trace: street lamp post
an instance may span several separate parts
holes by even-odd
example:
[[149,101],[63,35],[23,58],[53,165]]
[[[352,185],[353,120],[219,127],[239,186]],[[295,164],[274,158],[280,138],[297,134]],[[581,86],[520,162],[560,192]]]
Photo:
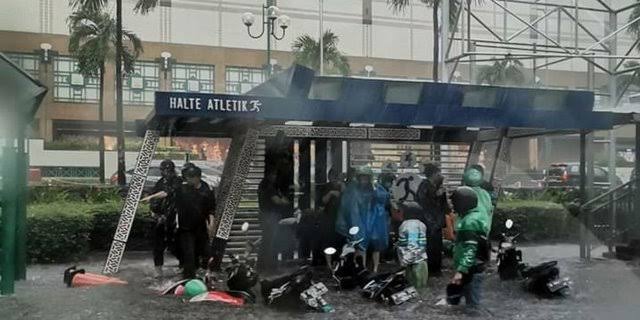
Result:
[[[276,40],[282,40],[289,25],[290,20],[288,16],[280,14],[280,10],[277,6],[277,0],[268,0],[262,9],[262,31],[257,35],[253,35],[251,32],[251,27],[255,21],[255,16],[253,13],[247,12],[242,15],[242,21],[247,28],[247,32],[251,38],[257,39],[262,37],[265,33],[266,29],[267,41],[267,56],[266,61],[267,77],[270,77],[272,72],[271,55],[271,36]],[[275,30],[278,25],[282,30],[281,36],[278,36]]]

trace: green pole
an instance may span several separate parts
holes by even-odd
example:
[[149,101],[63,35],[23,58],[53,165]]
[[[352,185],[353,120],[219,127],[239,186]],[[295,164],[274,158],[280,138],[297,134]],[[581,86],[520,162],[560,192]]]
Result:
[[2,265],[0,285],[0,294],[5,295],[14,294],[15,268],[15,250],[16,230],[17,198],[16,189],[12,187],[16,184],[16,151],[13,145],[13,139],[7,139],[9,146],[4,148],[2,163],[3,176],[2,209]]
[[[15,257],[15,280],[26,280],[27,248],[26,239],[26,212],[27,178],[28,165],[27,158],[25,151],[25,140],[24,131],[19,130],[17,142],[17,153],[15,154],[16,164],[16,201],[16,224],[15,228],[16,232]],[[28,126],[18,126],[25,129]]]

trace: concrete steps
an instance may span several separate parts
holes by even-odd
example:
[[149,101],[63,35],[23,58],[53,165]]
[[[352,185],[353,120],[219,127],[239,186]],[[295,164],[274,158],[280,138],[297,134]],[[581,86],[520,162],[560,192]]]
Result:
[[[236,254],[243,254],[247,241],[253,242],[257,240],[261,237],[261,230],[259,221],[258,198],[257,192],[259,184],[264,176],[265,143],[263,139],[258,140],[256,153],[250,165],[249,171],[242,194],[241,200],[233,222],[229,239],[227,243],[225,258],[229,253]],[[241,225],[246,222],[249,223],[249,230],[246,234],[241,232]],[[255,257],[255,253],[251,256]]]

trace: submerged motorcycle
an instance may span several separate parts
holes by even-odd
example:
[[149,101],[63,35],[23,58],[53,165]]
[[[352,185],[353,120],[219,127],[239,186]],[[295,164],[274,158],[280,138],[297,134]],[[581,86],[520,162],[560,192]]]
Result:
[[[329,268],[340,289],[347,290],[361,287],[363,297],[391,305],[398,305],[417,297],[418,293],[414,287],[410,286],[404,275],[404,267],[394,272],[373,275],[365,268],[362,256],[356,254],[356,247],[363,239],[359,239],[355,238],[360,229],[356,226],[349,229],[349,233],[352,239],[343,246],[342,253],[338,259],[333,265],[329,261]],[[329,247],[323,251],[328,258],[336,253],[335,248]]]
[[355,226],[349,229],[349,233],[352,239],[343,246],[341,253],[336,262],[331,262],[331,257],[338,251],[332,247],[325,248],[324,252],[327,258],[328,266],[331,271],[332,278],[336,281],[338,288],[345,290],[350,290],[358,287],[362,287],[369,281],[370,273],[364,266],[363,257],[356,254],[356,246],[364,240],[362,238],[358,239],[354,237],[359,233],[359,227]]
[[498,274],[502,280],[509,280],[516,279],[521,275],[519,274],[522,264],[522,252],[515,247],[515,239],[520,235],[518,234],[511,236],[507,235],[507,233],[513,226],[513,221],[509,218],[505,224],[507,232],[501,234],[501,238],[498,245],[497,261],[498,265]]
[[[254,266],[256,261],[251,261],[249,257],[256,247],[256,243],[247,242],[247,248],[242,256],[238,256],[230,254],[231,265],[225,269],[227,277],[226,286],[226,290],[220,290],[217,277],[215,273],[211,271],[207,272],[203,279],[194,279],[201,280],[206,288],[203,293],[189,298],[189,302],[205,302],[203,301],[218,302],[238,306],[248,303],[255,303],[256,297],[252,290],[258,281],[258,276]],[[192,279],[185,279],[171,285],[160,293],[163,295],[173,295],[182,296],[186,284]],[[245,222],[241,227],[242,233],[247,233],[249,228],[249,224]]]
[[[508,236],[503,233],[498,250],[498,272],[501,279],[504,280],[521,279],[523,288],[529,292],[533,293],[541,297],[550,298],[560,296],[564,296],[570,288],[570,280],[567,278],[560,278],[560,271],[557,265],[557,261],[548,261],[534,266],[530,266],[522,262],[522,252],[516,248],[514,239],[520,234],[513,236]],[[504,224],[509,231],[513,226],[513,221],[509,218]]]
[[390,305],[399,305],[413,299],[418,297],[418,291],[412,286],[410,286],[405,276],[405,268],[403,267],[393,272],[381,274],[374,277],[363,287],[362,293],[364,297]]
[[261,293],[266,305],[277,308],[298,309],[302,307],[307,307],[317,311],[328,312],[334,312],[333,307],[322,297],[328,292],[328,288],[322,283],[313,281],[313,275],[311,270],[308,266],[304,266],[292,273],[271,279],[265,279],[261,281]]
[[[255,269],[256,263],[256,259],[250,259],[250,255],[255,251],[260,240],[254,242],[247,241],[247,242],[243,256],[239,256],[229,253],[229,257],[231,261],[231,265],[226,268],[227,276],[227,283],[228,292],[232,295],[244,298],[247,302],[255,303],[256,299],[256,296],[253,291],[253,287],[258,283],[259,277]],[[247,233],[249,225],[245,222],[242,226],[242,232]]]

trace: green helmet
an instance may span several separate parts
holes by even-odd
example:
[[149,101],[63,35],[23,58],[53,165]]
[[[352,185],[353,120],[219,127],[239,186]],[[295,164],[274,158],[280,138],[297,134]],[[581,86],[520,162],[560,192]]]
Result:
[[484,178],[482,173],[479,169],[471,168],[467,170],[466,171],[463,177],[464,184],[468,186],[474,187],[481,186]]
[[199,295],[208,291],[206,284],[201,280],[197,279],[194,279],[189,281],[185,284],[184,295],[187,298],[191,298],[195,296]]

